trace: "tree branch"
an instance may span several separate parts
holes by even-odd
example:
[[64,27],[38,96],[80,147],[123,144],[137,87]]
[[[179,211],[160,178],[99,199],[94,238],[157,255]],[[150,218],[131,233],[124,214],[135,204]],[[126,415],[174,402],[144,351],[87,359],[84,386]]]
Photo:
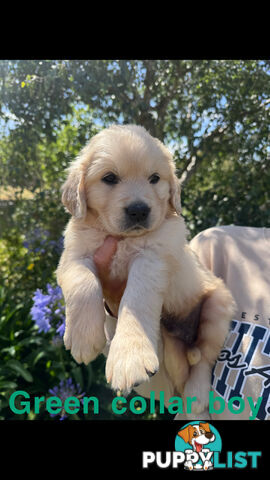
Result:
[[207,145],[215,139],[213,138],[217,139],[224,135],[224,133],[228,128],[228,124],[224,127],[217,127],[214,131],[209,134],[203,136],[200,145],[196,149],[191,157],[191,159],[185,169],[182,173],[180,178],[180,182],[183,186],[187,184],[191,177],[195,172],[206,156],[207,149]]

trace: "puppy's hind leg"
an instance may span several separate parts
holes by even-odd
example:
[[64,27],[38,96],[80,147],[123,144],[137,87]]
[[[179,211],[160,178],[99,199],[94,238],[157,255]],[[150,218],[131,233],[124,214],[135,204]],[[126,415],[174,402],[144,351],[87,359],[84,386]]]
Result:
[[185,383],[188,377],[190,368],[187,360],[187,356],[186,352],[187,348],[183,341],[175,336],[171,335],[164,327],[161,327],[162,336],[163,342],[164,360],[164,364],[167,372],[170,378],[177,393],[181,395],[183,394],[184,388]]
[[191,397],[196,396],[197,400],[192,406],[192,413],[199,414],[208,406],[209,398],[209,393],[211,386],[211,370],[217,358],[226,338],[229,328],[230,321],[232,320],[235,309],[235,304],[231,294],[221,279],[215,279],[215,284],[207,296],[205,301],[202,307],[197,339],[196,344],[201,353],[201,361],[191,367],[190,375],[185,386],[184,393],[185,397]]

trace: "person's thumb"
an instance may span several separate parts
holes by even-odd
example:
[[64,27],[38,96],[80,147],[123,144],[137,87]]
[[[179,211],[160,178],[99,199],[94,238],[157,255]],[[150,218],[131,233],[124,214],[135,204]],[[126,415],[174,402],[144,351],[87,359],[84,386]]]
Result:
[[109,236],[107,236],[102,246],[97,249],[94,255],[94,261],[96,265],[99,269],[105,269],[109,268],[113,255],[116,253],[118,241],[115,237]]

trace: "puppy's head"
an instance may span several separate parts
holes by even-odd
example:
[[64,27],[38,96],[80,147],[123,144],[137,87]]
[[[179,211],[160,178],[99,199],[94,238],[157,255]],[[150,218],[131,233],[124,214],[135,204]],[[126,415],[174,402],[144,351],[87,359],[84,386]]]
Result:
[[175,173],[175,168],[171,154],[167,149],[158,139],[154,138],[142,127],[130,125],[114,126],[103,130],[93,138],[70,167],[67,180],[63,187],[62,201],[71,214],[77,218],[85,218],[88,210],[99,219],[105,231],[112,235],[133,236],[141,235],[158,227],[169,212],[175,211],[180,215],[180,185]]
[[193,446],[193,449],[198,452],[202,450],[203,446],[204,445],[214,441],[215,437],[214,433],[210,429],[209,423],[204,423],[200,422],[200,423],[196,425],[189,425],[183,429],[178,432],[178,435],[187,443]]

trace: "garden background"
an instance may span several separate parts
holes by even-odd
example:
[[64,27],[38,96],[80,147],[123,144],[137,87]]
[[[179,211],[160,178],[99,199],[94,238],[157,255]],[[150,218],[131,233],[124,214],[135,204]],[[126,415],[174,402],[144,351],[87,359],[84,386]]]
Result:
[[64,415],[51,416],[43,408],[40,414],[31,412],[16,416],[9,408],[9,396],[16,390],[25,390],[32,396],[97,396],[100,401],[100,415],[94,416],[92,412],[66,416],[65,420],[80,419],[167,419],[170,415],[149,414],[139,415],[128,413],[119,417],[111,411],[111,402],[114,394],[107,385],[104,375],[105,358],[101,356],[88,366],[77,364],[63,347],[64,309],[60,287],[56,286],[55,272],[62,249],[62,233],[69,217],[61,204],[60,188],[65,177],[65,169],[88,140],[101,129],[114,123],[135,123],[143,126],[167,145],[174,154],[178,175],[182,183],[182,197],[183,215],[188,226],[190,239],[199,232],[212,226],[229,224],[270,228],[270,149],[269,145],[270,109],[270,60],[260,60],[34,60],[0,60],[0,419],[42,419],[57,421]]

